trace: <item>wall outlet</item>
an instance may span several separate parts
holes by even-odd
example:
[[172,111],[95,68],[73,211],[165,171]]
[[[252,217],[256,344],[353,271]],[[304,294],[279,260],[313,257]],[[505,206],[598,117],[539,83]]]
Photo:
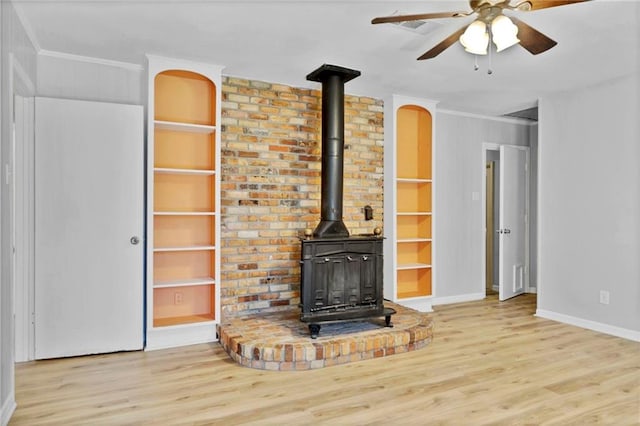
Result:
[[600,303],[603,304],[608,305],[610,301],[610,295],[609,291],[601,290],[600,293]]
[[183,300],[183,294],[180,292],[175,292],[174,295],[174,303],[175,305],[179,305],[182,304]]

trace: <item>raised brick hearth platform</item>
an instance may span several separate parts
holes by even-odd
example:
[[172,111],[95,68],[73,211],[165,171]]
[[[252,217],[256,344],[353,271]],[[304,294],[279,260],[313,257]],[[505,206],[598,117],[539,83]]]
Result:
[[273,370],[307,370],[392,355],[424,348],[432,339],[433,323],[428,315],[390,302],[385,302],[385,306],[395,309],[397,313],[392,316],[393,328],[384,327],[384,317],[358,321],[323,324],[318,339],[311,339],[307,324],[300,321],[300,309],[295,309],[274,313],[263,313],[234,317],[218,325],[218,334],[220,343],[233,360],[244,366],[258,369]]

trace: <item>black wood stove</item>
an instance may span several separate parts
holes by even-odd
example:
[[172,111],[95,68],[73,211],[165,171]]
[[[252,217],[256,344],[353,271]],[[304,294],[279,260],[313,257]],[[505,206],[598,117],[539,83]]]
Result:
[[308,75],[306,80],[322,82],[322,161],[321,184],[321,221],[312,233],[309,229],[302,240],[301,261],[301,321],[308,323],[312,339],[317,337],[322,323],[338,321],[352,321],[384,316],[386,325],[392,327],[390,319],[395,310],[383,306],[383,242],[380,229],[370,235],[351,236],[342,220],[343,208],[344,109],[344,84],[360,75],[359,71],[325,64]]

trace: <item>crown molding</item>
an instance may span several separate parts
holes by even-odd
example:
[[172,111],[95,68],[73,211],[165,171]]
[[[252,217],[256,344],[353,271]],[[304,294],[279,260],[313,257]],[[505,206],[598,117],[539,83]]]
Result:
[[529,120],[515,117],[493,116],[485,115],[474,113],[464,112],[445,109],[438,109],[435,113],[441,113],[466,117],[473,118],[488,120],[511,123],[512,124],[517,124],[533,126],[538,124],[538,121]]
[[38,55],[56,58],[75,61],[121,68],[133,71],[140,72],[144,71],[144,66],[139,64],[118,61],[92,57],[72,54],[57,51],[43,50],[38,51]]

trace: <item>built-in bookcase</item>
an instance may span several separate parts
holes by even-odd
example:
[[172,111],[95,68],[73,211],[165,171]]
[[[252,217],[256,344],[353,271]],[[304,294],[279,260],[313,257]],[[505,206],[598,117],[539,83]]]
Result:
[[424,311],[431,310],[431,298],[433,294],[433,243],[433,221],[434,217],[433,204],[433,119],[434,103],[420,100],[395,97],[385,111],[386,146],[385,155],[385,263],[385,298]]
[[215,340],[215,326],[219,319],[219,156],[220,138],[219,131],[221,67],[149,56],[149,117],[148,150],[147,283],[147,349],[160,348]]

